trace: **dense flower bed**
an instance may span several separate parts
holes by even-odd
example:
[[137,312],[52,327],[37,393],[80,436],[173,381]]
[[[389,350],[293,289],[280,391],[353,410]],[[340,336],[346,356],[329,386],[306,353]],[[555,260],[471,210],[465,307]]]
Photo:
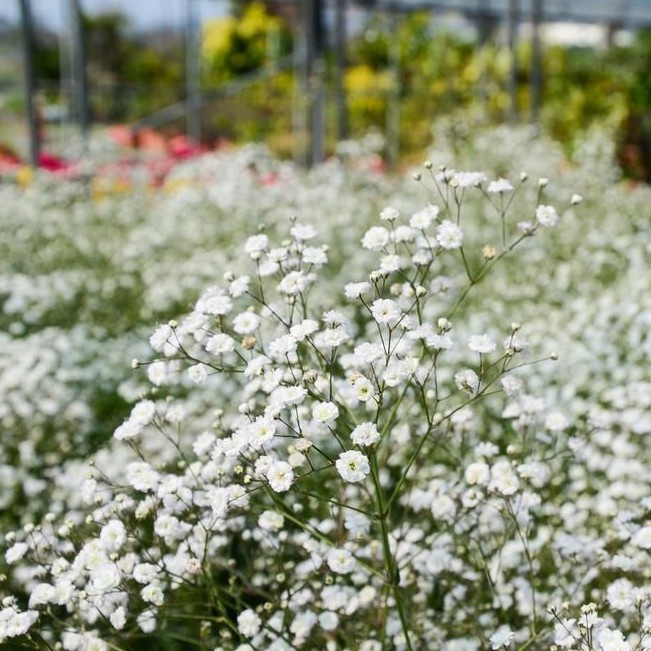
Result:
[[651,481],[646,435],[651,434],[648,324],[650,320],[648,189],[619,185],[609,141],[593,137],[567,162],[558,147],[525,131],[498,130],[462,137],[456,127],[439,133],[432,160],[399,181],[333,162],[304,176],[255,148],[198,159],[176,170],[159,193],[80,197],[77,185],[4,187],[2,227],[18,234],[4,245],[1,279],[4,331],[2,470],[7,590],[0,616],[0,639],[16,638],[36,648],[102,649],[534,649],[563,648],[602,651],[651,648],[649,572]]

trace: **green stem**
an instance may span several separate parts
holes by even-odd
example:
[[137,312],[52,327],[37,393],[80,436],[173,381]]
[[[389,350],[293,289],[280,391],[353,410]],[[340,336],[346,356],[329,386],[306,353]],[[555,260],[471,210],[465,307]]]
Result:
[[378,510],[378,515],[382,536],[383,553],[387,575],[385,581],[390,592],[394,598],[406,644],[408,651],[413,651],[413,647],[410,639],[408,622],[406,617],[404,605],[400,588],[400,581],[399,570],[394,557],[391,551],[387,523],[389,514],[389,510],[385,510],[384,503],[377,465],[377,458],[374,453],[371,459],[371,474],[375,490]]

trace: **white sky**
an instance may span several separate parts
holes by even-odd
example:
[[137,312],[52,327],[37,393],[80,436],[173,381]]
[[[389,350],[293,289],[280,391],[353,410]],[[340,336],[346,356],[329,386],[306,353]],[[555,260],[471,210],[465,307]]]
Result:
[[[137,30],[148,29],[168,25],[177,25],[181,28],[184,23],[186,0],[80,0],[83,10],[92,13],[101,13],[113,10],[123,13],[129,17],[131,26]],[[31,0],[32,11],[36,19],[50,29],[61,30],[65,22],[67,0]],[[228,0],[194,0],[197,6],[198,12],[202,19],[222,15],[228,12]],[[19,0],[0,0],[0,19],[19,20]]]

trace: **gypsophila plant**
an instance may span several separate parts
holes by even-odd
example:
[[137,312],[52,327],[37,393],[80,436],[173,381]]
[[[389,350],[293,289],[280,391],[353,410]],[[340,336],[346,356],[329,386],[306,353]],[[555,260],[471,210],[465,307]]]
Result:
[[[394,205],[383,208],[354,251],[366,273],[321,286],[330,251],[313,225],[293,218],[279,237],[261,227],[242,247],[250,269],[224,273],[222,282],[206,289],[188,315],[158,327],[149,339],[154,358],[132,364],[152,384],[114,434],[114,463],[94,463],[83,486],[84,505],[8,534],[5,559],[27,596],[6,597],[0,616],[0,640],[16,639],[31,648],[99,649],[178,648],[257,650],[262,649],[449,649],[453,650],[562,648],[599,651],[647,649],[651,613],[644,581],[651,541],[649,493],[641,490],[636,508],[618,514],[613,494],[601,514],[583,510],[577,499],[619,470],[603,464],[589,446],[610,445],[621,426],[598,410],[573,420],[526,390],[527,381],[558,357],[555,353],[535,354],[525,323],[498,322],[474,332],[473,297],[488,290],[494,270],[531,239],[561,222],[565,209],[582,203],[576,194],[559,207],[546,197],[547,179],[534,182],[533,201],[524,209],[514,199],[532,185],[524,172],[516,182],[475,172],[458,172],[427,163],[416,179],[429,193],[419,210],[404,216]],[[465,215],[468,200],[482,200],[492,232],[490,240]],[[198,390],[220,397],[198,415],[189,397]],[[634,461],[624,433],[618,442],[631,469]],[[634,390],[612,400],[633,400]]]

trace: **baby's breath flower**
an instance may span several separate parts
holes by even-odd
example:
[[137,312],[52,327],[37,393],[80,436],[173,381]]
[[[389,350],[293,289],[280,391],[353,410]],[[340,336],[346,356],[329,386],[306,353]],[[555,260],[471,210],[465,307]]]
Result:
[[555,226],[558,222],[558,214],[553,206],[543,205],[539,205],[536,209],[536,218],[539,223],[545,227],[551,227]]
[[507,180],[503,178],[498,179],[490,182],[486,190],[490,193],[504,193],[509,192],[513,190],[513,185]]
[[335,465],[340,475],[345,481],[353,483],[363,481],[370,472],[370,465],[367,457],[360,452],[352,450],[340,454]]
[[437,227],[436,236],[436,241],[442,248],[450,250],[460,248],[463,243],[463,232],[460,227],[449,220],[445,220]]
[[400,212],[392,206],[387,206],[382,210],[380,214],[380,218],[384,221],[390,221],[390,222],[394,221],[400,217]]
[[271,464],[266,472],[266,476],[270,486],[275,492],[285,492],[289,490],[294,481],[294,473],[292,467],[289,463],[282,461],[276,461]]

